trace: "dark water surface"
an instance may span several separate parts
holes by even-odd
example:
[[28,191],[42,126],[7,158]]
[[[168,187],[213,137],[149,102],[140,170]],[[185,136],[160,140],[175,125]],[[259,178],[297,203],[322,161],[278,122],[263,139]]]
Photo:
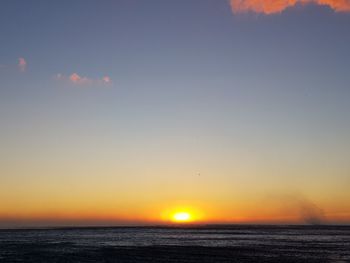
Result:
[[188,228],[138,227],[53,229],[19,230],[0,230],[0,262],[33,262],[37,263],[48,262],[122,262],[261,262],[331,262],[335,263],[350,262],[350,226],[236,226],[208,226]]

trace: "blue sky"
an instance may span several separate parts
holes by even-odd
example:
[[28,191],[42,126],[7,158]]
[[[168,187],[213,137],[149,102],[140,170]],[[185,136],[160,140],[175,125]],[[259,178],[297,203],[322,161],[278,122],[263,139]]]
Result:
[[[234,207],[233,199],[249,200],[246,193],[239,193],[233,198],[227,188],[222,196],[215,190],[211,197],[209,187],[214,181],[217,188],[232,184],[240,188],[255,184],[249,192],[258,197],[263,191],[299,191],[327,207],[336,207],[324,193],[329,191],[338,203],[350,201],[350,197],[342,187],[349,183],[350,81],[350,15],[346,12],[337,12],[328,7],[314,4],[300,5],[269,15],[257,12],[234,13],[228,1],[197,0],[153,1],[2,1],[0,12],[0,103],[2,174],[7,189],[20,192],[27,191],[46,195],[42,188],[55,189],[50,200],[59,200],[60,184],[71,180],[84,181],[85,169],[96,171],[86,187],[94,192],[93,185],[97,182],[122,184],[128,187],[135,183],[143,195],[161,197],[157,189],[167,188],[168,182],[182,188],[181,180],[199,171],[212,176],[195,196],[185,190],[178,199],[175,194],[165,197],[171,202],[181,200],[223,200]],[[25,207],[22,199],[3,192],[3,199],[7,206]],[[343,205],[328,213],[350,213],[350,207]],[[32,183],[28,190],[17,189],[16,184],[23,181]],[[18,70],[18,58],[26,59],[25,70]],[[62,168],[67,177],[62,179],[57,171]],[[126,195],[120,198],[130,203],[133,198]],[[74,73],[78,76],[77,82],[71,81]],[[103,79],[107,76],[112,81],[106,84]],[[38,169],[44,162],[47,168]],[[148,189],[141,189],[145,181]],[[22,166],[27,173],[17,169]]]

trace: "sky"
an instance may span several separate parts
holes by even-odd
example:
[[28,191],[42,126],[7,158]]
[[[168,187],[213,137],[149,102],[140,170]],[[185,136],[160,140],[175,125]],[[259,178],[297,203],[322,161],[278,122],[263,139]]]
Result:
[[346,0],[253,0],[117,0],[89,0],[33,1],[3,0],[0,6],[0,227],[71,225],[168,224],[175,212],[189,212],[194,223],[315,223],[350,224],[350,1]]

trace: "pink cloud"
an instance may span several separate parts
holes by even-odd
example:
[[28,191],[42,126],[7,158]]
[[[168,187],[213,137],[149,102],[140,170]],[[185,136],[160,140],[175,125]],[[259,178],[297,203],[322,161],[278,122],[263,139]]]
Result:
[[85,86],[88,85],[108,85],[112,83],[111,79],[109,76],[105,76],[99,79],[95,79],[83,76],[83,77],[76,73],[73,73],[67,76],[59,73],[60,74],[56,74],[55,79],[59,81],[65,81],[72,84],[77,85]]
[[18,60],[18,67],[21,72],[25,72],[27,67],[27,63],[25,59],[22,57],[21,56]]
[[88,84],[92,84],[93,80],[86,77],[82,77],[77,74],[78,73],[74,73],[70,75],[69,78],[70,81],[75,84],[85,85]]
[[78,83],[81,79],[81,78],[77,73],[73,73],[69,78],[73,83]]
[[350,0],[230,0],[231,7],[234,13],[251,12],[269,14],[279,13],[283,11],[289,7],[292,7],[298,4],[314,4],[327,6],[337,12],[350,12]]
[[104,76],[102,79],[103,82],[107,84],[111,83],[111,80],[109,76]]

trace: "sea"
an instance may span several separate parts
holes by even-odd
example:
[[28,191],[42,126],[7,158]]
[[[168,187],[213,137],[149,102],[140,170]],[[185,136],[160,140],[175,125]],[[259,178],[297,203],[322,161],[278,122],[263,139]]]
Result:
[[337,263],[350,262],[350,226],[310,226],[252,225],[209,225],[205,226],[184,226],[122,227],[53,228],[47,229],[7,229],[0,230],[0,263],[17,262],[49,263],[96,262],[127,262],[131,263],[144,262],[278,262],[328,262]]

